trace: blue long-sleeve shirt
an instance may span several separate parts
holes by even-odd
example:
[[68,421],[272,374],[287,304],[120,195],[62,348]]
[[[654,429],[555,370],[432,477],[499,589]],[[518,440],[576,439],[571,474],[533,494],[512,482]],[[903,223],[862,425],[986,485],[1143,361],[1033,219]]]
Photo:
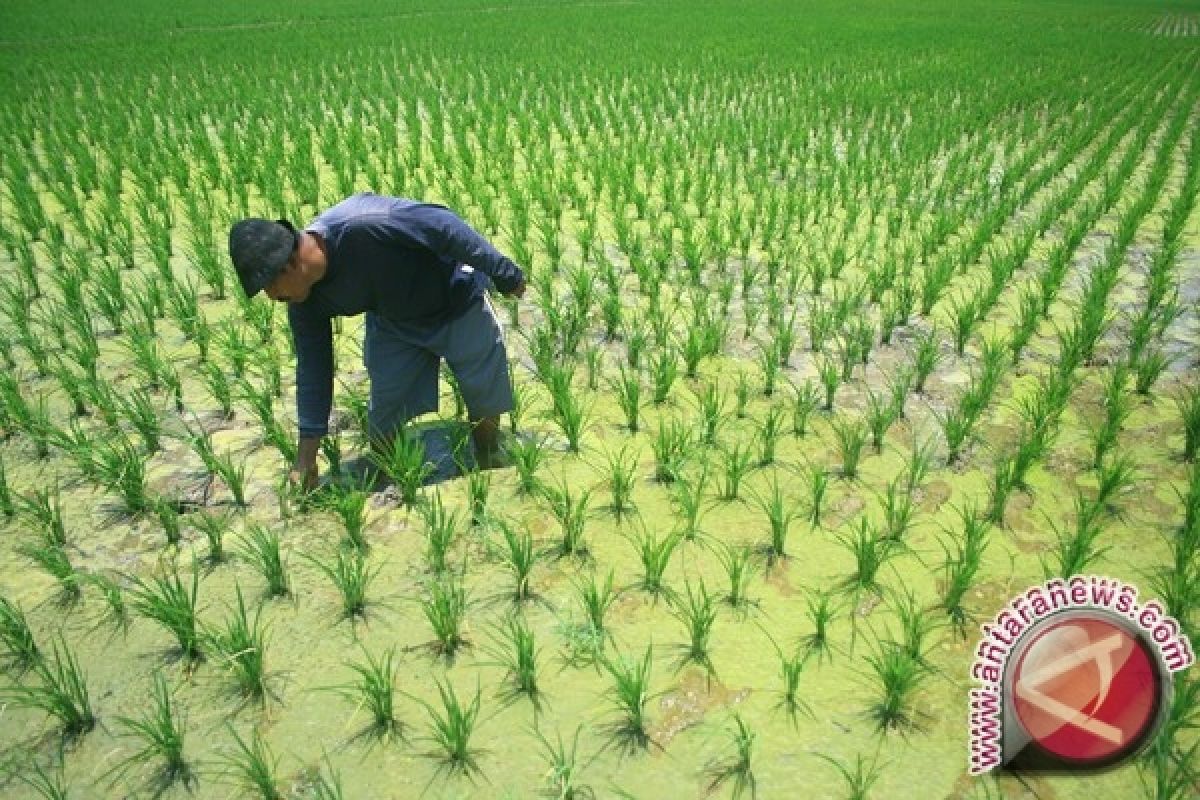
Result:
[[489,277],[501,293],[514,290],[524,278],[519,268],[453,212],[441,206],[406,199],[362,193],[350,197],[319,215],[306,229],[323,237],[328,268],[304,302],[288,304],[288,316],[296,352],[296,405],[301,438],[326,435],[332,404],[334,375],[332,318],[372,311],[404,327],[425,331],[457,318],[484,296]]

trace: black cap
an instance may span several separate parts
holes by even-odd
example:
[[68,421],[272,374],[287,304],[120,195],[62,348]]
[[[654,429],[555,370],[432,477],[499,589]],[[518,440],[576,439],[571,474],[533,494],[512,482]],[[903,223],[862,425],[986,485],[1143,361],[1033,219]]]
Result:
[[286,220],[273,221],[256,218],[242,219],[231,227],[229,239],[229,252],[243,289],[248,297],[252,297],[272,281],[287,262],[299,244],[301,234]]

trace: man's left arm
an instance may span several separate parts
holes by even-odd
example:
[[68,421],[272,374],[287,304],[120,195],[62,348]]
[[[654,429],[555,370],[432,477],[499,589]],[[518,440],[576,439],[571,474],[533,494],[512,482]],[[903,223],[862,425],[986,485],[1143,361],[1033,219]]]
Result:
[[490,277],[499,291],[504,294],[511,294],[523,288],[525,281],[523,272],[512,260],[502,254],[483,236],[451,210],[436,204],[419,203],[406,208],[403,225],[409,235],[426,247],[444,257],[470,266],[481,271]]

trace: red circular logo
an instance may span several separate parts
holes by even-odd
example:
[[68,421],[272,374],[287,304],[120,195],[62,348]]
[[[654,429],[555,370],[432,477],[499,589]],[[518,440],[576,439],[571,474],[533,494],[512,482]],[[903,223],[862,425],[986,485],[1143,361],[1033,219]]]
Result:
[[1161,677],[1144,643],[1121,625],[1101,617],[1074,616],[1031,631],[1031,642],[1021,655],[1011,675],[1010,689],[1017,717],[1033,742],[1053,757],[1075,765],[1096,765],[1116,761],[1139,747],[1155,724],[1161,692]]

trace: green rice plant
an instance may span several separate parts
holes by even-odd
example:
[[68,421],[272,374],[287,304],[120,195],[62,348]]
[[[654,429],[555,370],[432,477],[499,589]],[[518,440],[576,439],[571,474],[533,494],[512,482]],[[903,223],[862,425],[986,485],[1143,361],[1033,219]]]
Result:
[[24,613],[18,605],[0,595],[0,643],[4,648],[5,670],[12,675],[19,676],[40,662],[42,657]]
[[599,635],[607,632],[606,616],[619,594],[613,590],[613,572],[610,568],[603,583],[598,583],[594,575],[590,576],[587,580],[576,583],[575,590],[588,625],[592,632]]
[[422,609],[433,631],[435,638],[432,647],[434,651],[452,661],[458,651],[469,644],[465,634],[465,618],[467,606],[466,590],[461,581],[443,577],[431,583],[427,597],[421,600]]
[[518,492],[527,495],[538,494],[541,490],[541,483],[537,476],[537,472],[545,458],[546,452],[545,440],[541,438],[527,438],[513,436],[504,445],[506,454],[513,464],[518,478]]
[[237,785],[243,796],[256,797],[262,800],[285,800],[285,795],[279,790],[278,761],[257,730],[253,730],[248,744],[231,727],[230,732],[235,741],[236,749],[222,759],[226,780]]
[[365,709],[371,719],[360,735],[369,735],[385,741],[402,734],[403,726],[396,713],[395,699],[398,669],[394,662],[396,652],[394,647],[383,652],[380,658],[376,659],[367,650],[363,650],[364,661],[347,665],[356,676],[351,683],[330,688],[335,692],[356,704],[356,710]]
[[144,450],[148,453],[156,453],[160,448],[162,425],[158,411],[149,395],[144,389],[137,388],[126,394],[122,393],[115,395],[120,412],[142,439]]
[[244,459],[240,464],[234,465],[231,453],[215,457],[211,465],[215,468],[214,474],[220,478],[231,494],[234,504],[243,508],[247,506],[245,495],[246,463]]
[[804,471],[804,475],[808,490],[808,506],[807,519],[814,526],[820,526],[822,513],[829,483],[829,474],[825,468],[817,464],[809,462]]
[[619,520],[634,509],[632,495],[636,482],[635,474],[639,461],[639,452],[630,453],[627,446],[622,446],[620,450],[608,454],[606,477],[611,499],[609,507],[615,517]]
[[369,494],[363,487],[355,486],[342,487],[334,482],[329,506],[342,523],[344,534],[343,543],[351,548],[364,553],[370,548],[364,533],[367,525],[366,510]]
[[497,628],[492,646],[488,652],[496,658],[495,665],[505,667],[510,684],[507,690],[513,695],[523,695],[529,698],[537,708],[540,695],[538,676],[538,650],[533,632],[523,618],[516,614],[510,614],[505,619],[503,626]]
[[559,524],[562,536],[556,551],[560,557],[571,556],[586,557],[590,551],[584,537],[588,513],[588,506],[592,493],[590,489],[582,492],[577,495],[572,492],[570,484],[564,481],[561,487],[546,486],[542,488],[543,495],[549,504],[551,513]]
[[16,708],[41,710],[57,720],[64,739],[76,739],[94,728],[96,719],[91,707],[86,675],[61,637],[54,643],[51,657],[38,659],[30,665],[38,680],[36,684],[23,685],[18,684],[0,689],[0,700]]
[[178,546],[181,541],[182,534],[180,516],[180,502],[162,497],[154,497],[151,501],[151,508],[158,520],[169,545]]
[[278,534],[260,523],[248,521],[239,554],[243,559],[254,567],[262,576],[266,582],[266,596],[271,597],[283,597],[291,594],[291,585],[286,560],[283,555]]
[[668,423],[660,418],[655,436],[651,443],[656,462],[655,479],[661,483],[671,483],[679,479],[693,443],[691,434],[679,419],[672,417]]
[[306,772],[306,797],[311,796],[312,800],[346,800],[340,773],[334,770],[327,753],[323,753],[324,769],[317,767],[311,767]]
[[869,766],[861,754],[857,755],[853,767],[817,751],[814,755],[833,765],[846,783],[848,793],[847,800],[866,800],[873,786],[877,783],[883,768],[873,759]]
[[[1017,484],[1017,456],[1000,456],[995,462],[992,481],[988,489],[988,504],[987,517],[988,521],[995,525],[1002,526],[1004,521],[1004,513],[1011,491]],[[1018,448],[1022,447],[1019,442]]]
[[230,520],[228,514],[217,515],[206,513],[198,513],[189,516],[189,523],[203,534],[210,547],[206,559],[211,566],[223,563],[227,560],[227,554],[224,547],[224,536],[229,528]]
[[587,786],[576,783],[577,775],[582,768],[578,758],[578,741],[583,728],[582,724],[577,727],[570,746],[566,746],[559,731],[556,735],[556,742],[552,744],[538,729],[534,731],[548,766],[544,774],[548,787],[547,794],[555,800],[583,800],[587,798],[594,798],[594,792]]
[[886,398],[868,389],[867,396],[866,420],[867,428],[870,433],[872,447],[877,454],[882,453],[884,440],[887,431],[898,416],[895,406],[890,397]]
[[1111,370],[1105,383],[1104,398],[1104,418],[1099,425],[1089,426],[1093,452],[1092,465],[1093,469],[1098,469],[1108,453],[1116,444],[1118,435],[1132,411],[1132,407],[1129,396],[1124,390],[1128,375],[1128,364],[1121,362]]
[[726,410],[726,396],[720,389],[716,382],[705,383],[703,390],[696,393],[701,419],[701,426],[700,443],[706,446],[712,446],[716,444],[719,430],[727,415]]
[[171,692],[160,670],[153,674],[152,689],[153,705],[143,718],[118,717],[116,721],[126,736],[138,740],[139,748],[116,764],[112,771],[121,779],[133,768],[154,765],[155,771],[150,783],[153,791],[161,793],[177,782],[190,789],[195,783],[194,773],[184,754],[184,738],[186,730],[183,721],[179,719],[171,698]]
[[678,365],[677,354],[673,347],[667,346],[651,356],[649,365],[652,387],[652,402],[656,405],[662,405],[668,398],[670,391],[678,376]]
[[941,543],[946,558],[943,563],[944,585],[941,603],[956,631],[965,636],[967,616],[964,600],[968,592],[974,585],[982,564],[983,554],[986,549],[989,524],[986,517],[969,504],[956,509],[962,524],[961,535],[950,532]]
[[751,548],[745,545],[736,546],[722,542],[717,552],[717,557],[725,573],[729,587],[723,598],[733,609],[746,610],[752,602],[748,594],[748,586],[754,570],[751,560],[752,554]]
[[748,792],[752,798],[757,795],[757,785],[752,766],[752,756],[757,735],[736,712],[734,716],[735,728],[729,731],[734,748],[734,756],[708,767],[706,771],[710,778],[705,791],[714,792],[727,782],[731,782],[731,796],[736,799]]
[[731,447],[722,448],[722,458],[721,471],[718,476],[719,485],[718,490],[718,496],[722,501],[731,502],[739,499],[743,480],[753,467],[753,455],[749,447],[738,441]]
[[829,631],[829,627],[836,613],[831,592],[818,590],[809,592],[806,601],[806,613],[813,627],[813,631],[801,638],[801,645],[804,649],[806,658],[815,653],[819,661],[832,654]]
[[146,482],[145,457],[137,451],[124,435],[118,435],[95,440],[93,460],[100,481],[110,490],[120,495],[124,509],[127,513],[136,515],[151,510],[153,501]]
[[750,386],[745,372],[739,372],[738,379],[734,392],[735,405],[734,414],[737,419],[744,419],[747,415],[747,411],[750,395]]
[[854,537],[838,537],[839,542],[851,552],[855,562],[855,572],[845,580],[844,586],[854,590],[856,594],[863,591],[879,591],[878,574],[891,552],[895,541],[880,538],[872,524],[866,516],[860,516]]
[[11,487],[9,483],[2,458],[0,458],[0,515],[7,519],[13,518],[16,514],[17,507],[15,497]]
[[975,420],[968,414],[956,407],[948,410],[944,415],[936,415],[946,441],[947,451],[947,464],[951,465],[955,463],[970,440],[972,435]]
[[30,758],[27,762],[32,769],[16,769],[10,765],[7,770],[11,776],[33,790],[37,796],[46,800],[67,800],[69,795],[64,773],[64,764],[61,759],[52,775],[46,771],[36,758]]
[[907,480],[906,490],[911,495],[923,482],[932,466],[935,453],[935,445],[933,441],[918,442],[914,434],[910,455],[905,461],[905,473]]
[[834,419],[831,424],[835,436],[842,465],[842,476],[850,480],[857,478],[859,461],[867,440],[867,432],[861,422],[854,422],[838,419]]
[[649,684],[653,645],[647,647],[641,661],[633,661],[623,656],[613,659],[602,656],[600,662],[604,670],[612,679],[612,700],[621,719],[612,726],[612,733],[623,747],[630,750],[647,748],[650,742],[646,709],[650,699]]
[[491,473],[478,469],[466,471],[464,476],[467,493],[467,506],[469,510],[471,525],[476,526],[482,525],[488,517],[488,503],[491,486]]
[[492,524],[501,534],[503,544],[488,543],[489,550],[500,558],[511,574],[513,580],[512,599],[519,604],[531,599],[534,595],[531,585],[532,571],[537,562],[537,555],[531,533],[524,526],[519,532],[514,525],[503,519],[495,519]]
[[767,466],[774,463],[778,441],[783,431],[783,410],[777,406],[771,406],[757,432],[757,440],[759,447],[758,466]]
[[474,698],[467,704],[462,703],[450,685],[435,680],[441,700],[441,712],[422,699],[416,698],[425,708],[429,716],[431,725],[431,738],[438,749],[431,755],[441,760],[443,767],[453,772],[468,775],[481,772],[477,758],[481,751],[471,746],[471,739],[475,732],[481,707],[481,693],[477,685]]
[[698,590],[694,592],[690,582],[685,581],[686,602],[683,594],[678,594],[672,600],[672,615],[684,625],[688,638],[687,643],[679,647],[680,655],[678,667],[681,668],[688,663],[695,663],[705,668],[707,674],[711,675],[716,672],[710,656],[710,642],[713,628],[717,615],[716,606],[702,579]]
[[760,347],[757,359],[762,376],[763,385],[762,392],[764,396],[770,397],[776,392],[782,359],[777,341]]
[[352,548],[348,550],[338,549],[332,562],[324,562],[310,556],[305,556],[309,561],[330,579],[339,593],[342,602],[341,617],[349,619],[366,616],[367,604],[367,590],[382,568],[379,564],[374,569],[368,568],[363,550]]
[[1185,388],[1173,398],[1182,419],[1185,438],[1183,452],[1184,459],[1189,462],[1195,461],[1197,453],[1200,449],[1200,386],[1193,386]]
[[400,430],[389,441],[376,444],[372,451],[371,460],[394,484],[399,491],[401,501],[407,508],[415,505],[419,493],[425,482],[436,470],[435,465],[427,460],[423,439],[418,435],[409,435],[408,431]]
[[787,540],[792,522],[801,515],[797,504],[785,498],[777,479],[773,476],[769,485],[769,494],[754,494],[753,499],[767,519],[769,536],[767,544],[760,551],[765,555],[768,566],[773,565],[776,561],[788,558],[787,549]]
[[918,393],[923,393],[927,379],[941,362],[943,358],[940,347],[940,339],[935,328],[930,328],[929,330],[919,334],[915,340],[915,350],[913,355],[914,383],[913,390]]
[[105,606],[104,616],[119,632],[126,633],[130,624],[129,611],[120,584],[107,575],[100,573],[81,573],[80,578],[85,584],[95,587],[101,593]]
[[431,500],[421,507],[420,511],[424,522],[426,546],[425,552],[426,562],[430,571],[437,575],[445,574],[449,570],[448,555],[459,535],[460,519],[458,512],[448,512],[442,502],[440,492],[434,492]]
[[642,568],[642,576],[638,586],[655,597],[664,594],[671,595],[670,589],[664,584],[664,575],[673,554],[682,539],[678,532],[673,531],[662,537],[646,529],[645,525],[639,522],[638,531],[625,535],[633,546]]
[[199,572],[193,556],[191,583],[186,585],[176,566],[172,565],[169,573],[164,576],[155,576],[146,582],[134,574],[127,576],[132,585],[129,591],[131,608],[136,612],[160,625],[174,636],[184,658],[194,663],[202,657],[201,639],[196,616],[196,606],[199,578]]
[[1151,389],[1173,360],[1171,356],[1167,355],[1161,347],[1157,346],[1143,353],[1135,363],[1135,392],[1142,396],[1149,396]]
[[898,541],[902,541],[912,524],[914,509],[912,501],[912,493],[907,488],[901,477],[897,476],[889,484],[881,499],[881,504],[884,517],[884,526],[881,534],[883,538]]
[[1186,800],[1195,796],[1196,775],[1189,765],[1194,764],[1200,756],[1200,743],[1194,743],[1189,747],[1185,748],[1166,737],[1158,736],[1143,755],[1143,765],[1139,776],[1144,788],[1145,796],[1160,800]]
[[1047,521],[1056,534],[1056,545],[1049,562],[1044,557],[1042,561],[1043,569],[1047,577],[1059,577],[1066,579],[1078,574],[1082,574],[1093,562],[1107,551],[1108,547],[1097,547],[1097,541],[1102,530],[1096,515],[1081,496],[1077,495],[1075,505],[1076,512],[1075,527],[1073,531],[1062,530],[1051,520],[1047,517]]
[[961,357],[965,355],[965,347],[984,313],[978,295],[972,293],[966,300],[960,297],[954,299],[950,307],[952,333],[955,344],[956,353]]
[[39,541],[21,543],[16,548],[16,552],[28,558],[57,581],[58,588],[57,599],[60,604],[69,605],[79,600],[81,596],[80,577],[68,556],[64,546],[56,543],[42,536]]
[[913,707],[914,695],[928,669],[921,661],[915,658],[903,648],[884,643],[866,657],[874,673],[877,683],[878,699],[867,709],[868,716],[874,720],[881,731],[914,727],[919,712]]
[[[807,378],[803,385],[796,388],[792,406],[792,424],[793,434],[798,437],[802,437],[807,434],[809,422],[812,414],[816,409],[819,401],[819,389]],[[832,408],[832,400],[828,406]]]
[[1109,507],[1118,494],[1136,483],[1137,475],[1133,460],[1128,453],[1122,453],[1104,461],[1099,467],[1097,478],[1098,482],[1097,489],[1096,504],[1103,507]]
[[268,694],[265,664],[265,650],[267,629],[260,624],[261,606],[256,608],[252,618],[248,613],[240,586],[235,582],[236,605],[221,627],[207,631],[204,635],[208,648],[216,657],[223,668],[229,672],[238,691],[245,698],[265,705]]
[[936,622],[919,603],[910,588],[906,587],[902,590],[892,590],[892,608],[900,625],[901,641],[892,643],[916,662],[928,666],[925,656],[929,637],[936,627]]

